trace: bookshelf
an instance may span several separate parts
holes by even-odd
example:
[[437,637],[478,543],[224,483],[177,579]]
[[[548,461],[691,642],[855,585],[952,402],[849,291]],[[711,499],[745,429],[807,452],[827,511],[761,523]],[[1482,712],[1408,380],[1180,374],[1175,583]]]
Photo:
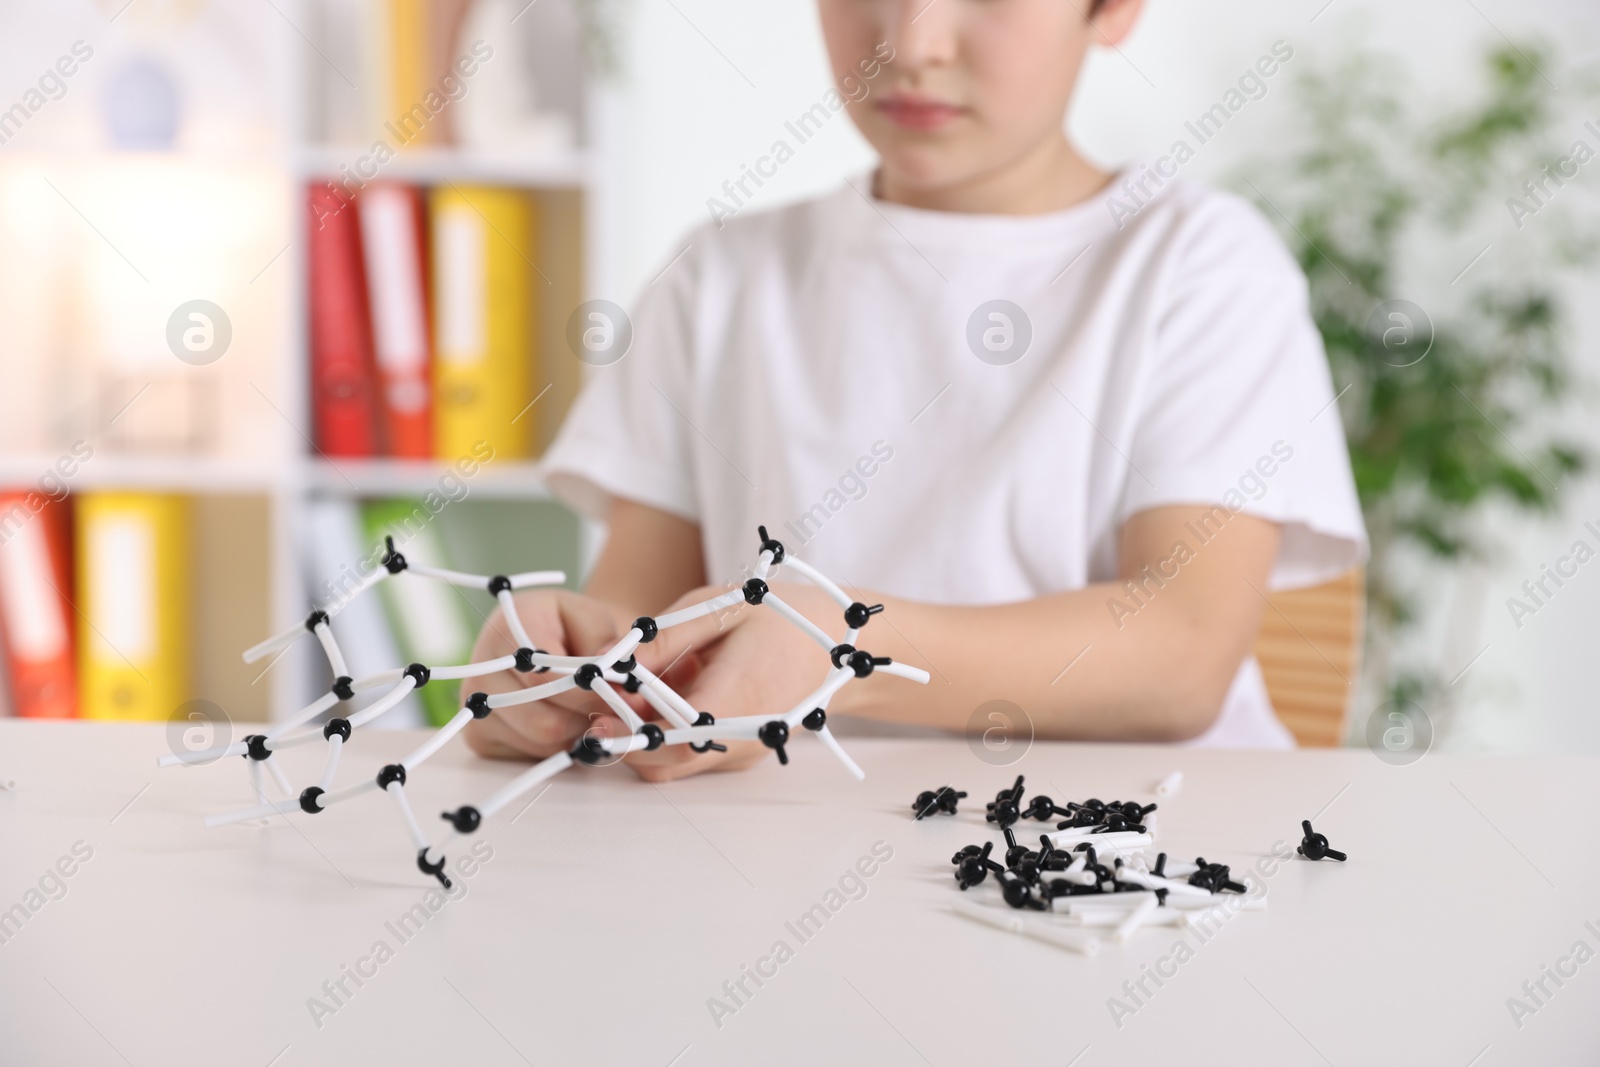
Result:
[[[330,10],[358,13],[363,5],[283,0],[253,13],[257,51],[265,64],[273,133],[263,142],[225,148],[184,146],[165,154],[158,165],[170,168],[232,167],[260,175],[283,199],[259,206],[281,220],[281,251],[257,275],[275,287],[265,316],[275,325],[244,375],[258,399],[258,430],[215,455],[142,452],[103,445],[71,480],[72,492],[117,489],[178,493],[190,498],[193,520],[192,695],[218,703],[236,722],[282,717],[302,706],[326,685],[325,668],[313,641],[302,642],[275,662],[246,666],[238,656],[243,647],[303,620],[310,609],[314,565],[307,513],[319,500],[360,501],[419,497],[451,472],[444,461],[327,458],[312,446],[305,188],[332,177],[364,151],[353,137],[327,143],[319,98],[330,81],[328,47],[321,39]],[[565,351],[565,319],[580,302],[605,288],[604,164],[614,107],[606,90],[583,69],[573,0],[547,0],[529,7],[506,32],[521,35],[541,101],[564,113],[576,143],[543,150],[509,151],[436,146],[402,149],[380,169],[380,179],[423,186],[486,185],[518,190],[535,203],[538,217],[535,276],[534,381],[541,394],[535,456],[543,451],[581,382],[581,365]],[[530,552],[543,565],[579,571],[592,559],[600,533],[552,500],[535,459],[498,459],[474,475],[438,520],[462,531],[464,543]],[[11,156],[43,169],[104,170],[148,165],[148,152],[137,159],[98,146],[66,143]],[[30,488],[55,461],[60,441],[47,439],[40,447],[0,453],[0,487]],[[507,559],[503,570],[532,569]]]

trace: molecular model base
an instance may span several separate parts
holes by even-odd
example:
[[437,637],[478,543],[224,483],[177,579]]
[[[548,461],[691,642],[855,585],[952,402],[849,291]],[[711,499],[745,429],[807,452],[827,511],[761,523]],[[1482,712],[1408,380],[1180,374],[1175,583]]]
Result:
[[[344,604],[387,579],[404,574],[486,590],[496,598],[519,649],[498,659],[447,666],[412,664],[359,678],[351,678],[331,626],[340,604],[312,611],[304,624],[246,650],[244,660],[251,663],[286,648],[307,631],[317,637],[336,680],[327,693],[263,734],[250,735],[219,753],[247,758],[257,804],[204,820],[211,827],[298,812],[315,816],[332,806],[378,789],[391,798],[415,850],[417,868],[449,887],[445,849],[526,792],[577,763],[592,765],[617,760],[628,753],[681,744],[700,752],[726,749],[716,740],[760,740],[787,764],[786,744],[796,726],[813,732],[858,780],[865,776],[828,730],[826,710],[833,696],[849,681],[880,671],[926,684],[928,673],[855,648],[861,630],[883,606],[858,603],[827,577],[790,554],[762,528],[755,575],[737,589],[660,617],[640,617],[613,647],[597,656],[554,656],[534,647],[516,611],[513,590],[564,583],[562,571],[541,571],[512,575],[478,576],[407,561],[389,538],[382,565],[361,581]],[[819,644],[833,664],[818,688],[783,714],[717,719],[698,709],[637,661],[635,650],[665,630],[741,604],[770,607]],[[404,791],[410,774],[472,722],[501,708],[544,700],[576,688],[594,692],[633,731],[630,736],[610,738],[585,734],[571,751],[545,758],[477,804],[441,813],[449,828],[435,845],[423,830]],[[432,682],[473,678],[510,670],[552,679],[499,695],[471,692],[452,719],[400,762],[384,766],[374,778],[334,789],[341,752],[357,732],[399,704],[410,692]],[[842,607],[846,632],[838,642],[770,590],[766,578],[782,565],[822,590]],[[327,759],[318,783],[296,793],[274,755],[279,750],[321,741],[326,745]],[[363,691],[388,690],[361,710],[300,730]],[[220,756],[215,749],[203,753],[162,756],[160,766],[211,762]],[[640,694],[663,722],[645,721],[616,690]],[[286,799],[267,800],[264,768]]]

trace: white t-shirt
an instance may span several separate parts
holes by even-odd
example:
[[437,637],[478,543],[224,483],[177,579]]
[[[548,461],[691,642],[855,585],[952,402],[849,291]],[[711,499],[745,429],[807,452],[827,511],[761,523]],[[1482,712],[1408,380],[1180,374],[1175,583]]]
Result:
[[[1360,563],[1367,545],[1323,347],[1309,315],[1305,277],[1262,217],[1240,198],[1175,181],[1119,229],[1106,202],[1117,186],[1056,214],[1022,217],[932,212],[869,199],[870,178],[858,178],[831,196],[695,230],[687,252],[646,288],[636,306],[632,347],[619,362],[595,369],[545,461],[552,489],[582,511],[603,519],[611,497],[625,497],[698,522],[710,581],[740,580],[755,557],[757,524],[839,582],[919,601],[976,605],[1031,599],[1117,578],[1117,531],[1133,513],[1171,503],[1219,503],[1284,524],[1283,544],[1269,583],[1277,590],[1321,583]],[[1252,657],[1240,669],[1217,720],[1197,743],[1229,747],[1291,747]]]

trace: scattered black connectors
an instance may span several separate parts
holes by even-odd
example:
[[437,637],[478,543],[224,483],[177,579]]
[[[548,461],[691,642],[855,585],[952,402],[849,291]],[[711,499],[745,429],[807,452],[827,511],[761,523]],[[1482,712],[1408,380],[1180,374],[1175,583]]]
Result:
[[[985,821],[1000,830],[1006,845],[1002,864],[992,857],[995,841],[965,846],[952,857],[956,882],[963,891],[980,884],[994,873],[1006,904],[1016,909],[1047,910],[1055,898],[1118,892],[1149,892],[1146,880],[1135,875],[1123,878],[1123,860],[1101,861],[1092,840],[1080,840],[1069,846],[1054,845],[1048,834],[1040,834],[1037,849],[1017,840],[1017,825],[1022,818],[1044,821],[1064,817],[1057,829],[1089,828],[1090,833],[1146,833],[1143,819],[1156,809],[1156,805],[1094,798],[1059,805],[1048,796],[1036,795],[1024,805],[1025,779],[1019,774],[1011,786],[1000,790],[986,806]],[[1228,865],[1197,858],[1186,883],[1214,894],[1246,894],[1249,887],[1233,879]],[[920,793],[912,805],[917,821],[934,812],[957,814],[956,801],[968,794],[944,786]],[[1345,858],[1327,847],[1326,839],[1304,824],[1306,836],[1300,851],[1309,858]],[[1160,852],[1149,874],[1168,879],[1168,855]],[[1166,906],[1170,890],[1164,887],[1154,889],[1159,906]],[[1049,876],[1076,870],[1072,878]]]

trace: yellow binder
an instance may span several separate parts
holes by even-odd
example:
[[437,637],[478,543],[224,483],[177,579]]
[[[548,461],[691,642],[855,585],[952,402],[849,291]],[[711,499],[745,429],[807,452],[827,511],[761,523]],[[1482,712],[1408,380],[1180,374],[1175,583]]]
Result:
[[493,447],[496,461],[530,457],[538,418],[532,372],[535,287],[532,283],[536,214],[528,198],[517,191],[484,187],[452,186],[435,189],[430,193],[436,340],[435,385],[435,445],[437,457],[450,462],[475,454],[475,442],[485,441]]
[[429,83],[429,4],[424,0],[386,0],[389,61],[388,96],[390,132],[395,134],[401,147],[416,147],[437,143],[438,124],[433,113],[427,106],[427,95],[432,87]]
[[133,492],[90,492],[77,497],[77,588],[79,592],[79,668],[82,717],[94,719],[165,720],[187,698],[189,626],[189,502],[182,496]]

